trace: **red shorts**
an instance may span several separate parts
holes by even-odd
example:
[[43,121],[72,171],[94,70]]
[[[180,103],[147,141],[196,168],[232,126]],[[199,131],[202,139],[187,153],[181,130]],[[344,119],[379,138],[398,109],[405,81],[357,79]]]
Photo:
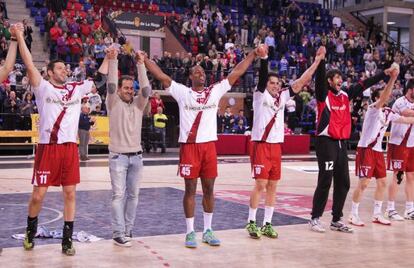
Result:
[[408,148],[404,145],[400,145],[388,144],[387,161],[387,169],[390,170],[395,171],[414,172],[414,148]]
[[275,180],[279,180],[281,177],[281,147],[280,143],[276,143],[256,142],[253,141],[251,145],[250,156],[251,161],[252,177],[256,179]]
[[39,144],[36,151],[32,182],[33,186],[66,186],[78,184],[80,180],[79,161],[78,148],[76,143],[65,143],[63,144]]
[[384,156],[382,152],[377,152],[370,148],[364,148],[358,147],[356,152],[355,171],[355,175],[361,178],[370,178],[374,177],[378,179],[386,177],[386,172],[385,161]]
[[182,143],[180,147],[180,151],[179,172],[180,176],[186,179],[203,178],[210,178],[208,179],[216,178],[218,174],[217,169],[217,158],[216,147],[215,142],[208,142],[204,143]]

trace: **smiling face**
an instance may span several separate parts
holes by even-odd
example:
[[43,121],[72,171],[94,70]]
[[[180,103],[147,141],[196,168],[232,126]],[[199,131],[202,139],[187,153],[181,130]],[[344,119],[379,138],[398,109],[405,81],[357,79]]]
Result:
[[133,79],[130,77],[123,77],[125,78],[121,78],[121,82],[119,86],[118,87],[118,94],[122,101],[129,103],[132,101],[134,94],[133,83]]
[[281,83],[280,79],[276,76],[270,76],[268,79],[267,85],[267,89],[270,94],[272,97],[276,97],[276,95],[280,92],[281,88]]
[[64,63],[60,61],[54,61],[56,62],[51,62],[48,66],[48,68],[47,73],[52,83],[58,85],[62,85],[66,82],[68,74],[68,73],[67,69]]
[[191,69],[190,80],[191,78],[193,88],[205,87],[204,86],[204,85],[206,77],[204,69],[200,66],[197,65]]
[[343,80],[341,75],[339,74],[335,74],[332,78],[328,78],[328,82],[331,88],[335,89],[336,91],[340,91],[341,85],[342,87]]

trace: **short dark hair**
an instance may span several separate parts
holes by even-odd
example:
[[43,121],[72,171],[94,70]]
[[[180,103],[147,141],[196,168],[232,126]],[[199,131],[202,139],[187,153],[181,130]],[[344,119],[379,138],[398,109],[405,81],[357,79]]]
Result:
[[409,89],[413,89],[414,87],[414,79],[410,79],[406,82],[406,86],[404,90],[404,95],[406,94]]
[[375,99],[380,97],[380,93],[383,89],[382,87],[381,89],[377,89],[373,90],[371,94],[371,98],[372,102],[374,102],[377,100]]
[[134,78],[131,76],[127,75],[123,75],[119,78],[118,83],[118,87],[121,87],[124,80],[125,81],[134,81]]
[[279,75],[277,73],[273,72],[269,72],[268,75],[267,80],[269,81],[271,77],[276,77],[274,78],[280,79]]
[[332,69],[328,71],[327,70],[326,77],[328,79],[332,79],[335,75],[339,74],[338,75],[342,76],[342,72],[336,69]]
[[63,60],[59,59],[55,59],[55,60],[50,61],[47,66],[47,71],[53,71],[56,64],[59,63],[63,63],[65,66],[65,62]]

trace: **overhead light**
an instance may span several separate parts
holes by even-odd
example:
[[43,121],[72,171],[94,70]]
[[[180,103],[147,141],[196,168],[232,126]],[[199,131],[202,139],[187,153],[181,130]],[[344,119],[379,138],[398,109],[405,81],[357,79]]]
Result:
[[388,24],[386,25],[392,25],[396,24],[396,22],[390,21],[386,23]]

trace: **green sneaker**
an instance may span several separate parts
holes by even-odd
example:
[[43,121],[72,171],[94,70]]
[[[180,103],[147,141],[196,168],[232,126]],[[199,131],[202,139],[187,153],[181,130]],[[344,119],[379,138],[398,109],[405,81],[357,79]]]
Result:
[[23,246],[25,250],[31,250],[33,249],[35,244],[34,241],[34,236],[32,231],[26,231],[25,238],[23,242]]
[[185,247],[191,248],[195,248],[197,247],[196,236],[195,232],[194,231],[192,232],[187,234],[185,240]]
[[246,226],[246,230],[247,230],[251,238],[258,239],[261,237],[262,233],[257,226],[256,222],[254,221],[250,221]]
[[75,247],[74,249],[73,244],[71,241],[70,243],[64,244],[62,244],[62,253],[68,256],[74,256],[76,252]]
[[220,246],[220,242],[221,243],[219,239],[215,237],[212,231],[213,230],[208,229],[203,234],[202,242],[209,244],[211,246]]
[[278,233],[275,231],[270,223],[266,223],[262,228],[261,226],[261,230],[262,234],[270,238],[276,238],[278,237]]

